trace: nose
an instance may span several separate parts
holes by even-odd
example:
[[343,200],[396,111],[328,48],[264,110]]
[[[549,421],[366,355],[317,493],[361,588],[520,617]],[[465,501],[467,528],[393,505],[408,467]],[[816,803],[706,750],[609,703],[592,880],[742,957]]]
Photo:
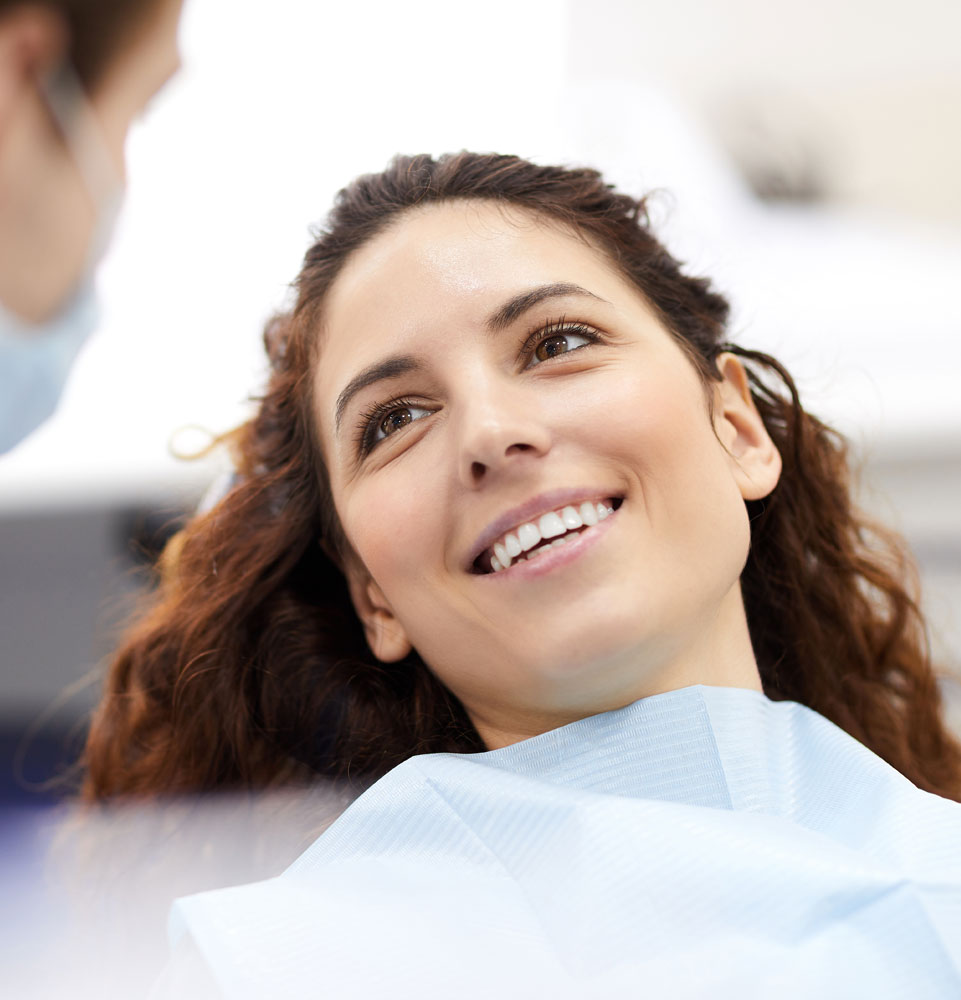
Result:
[[525,463],[542,457],[550,451],[553,437],[550,425],[533,398],[518,385],[506,385],[489,382],[482,386],[474,385],[468,401],[460,409],[460,426],[458,430],[458,471],[461,482],[467,489],[478,489],[492,479]]

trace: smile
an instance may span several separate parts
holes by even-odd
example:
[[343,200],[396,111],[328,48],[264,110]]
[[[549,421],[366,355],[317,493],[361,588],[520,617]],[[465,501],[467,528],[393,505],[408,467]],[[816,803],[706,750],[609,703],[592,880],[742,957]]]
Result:
[[619,508],[622,502],[621,498],[609,498],[601,501],[584,501],[577,505],[567,505],[545,513],[506,532],[478,556],[474,563],[474,572],[484,574],[501,572],[522,561],[532,561],[551,549],[566,544],[607,518]]

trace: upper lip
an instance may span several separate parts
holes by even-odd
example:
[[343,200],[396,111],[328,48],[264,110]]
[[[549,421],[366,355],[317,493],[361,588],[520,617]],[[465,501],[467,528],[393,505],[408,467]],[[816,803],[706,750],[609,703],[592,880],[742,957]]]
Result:
[[597,501],[621,496],[617,492],[594,488],[563,488],[543,492],[508,510],[494,520],[485,528],[474,542],[466,567],[471,570],[478,558],[502,536],[513,528],[534,520],[544,514],[570,505],[575,506],[586,501]]

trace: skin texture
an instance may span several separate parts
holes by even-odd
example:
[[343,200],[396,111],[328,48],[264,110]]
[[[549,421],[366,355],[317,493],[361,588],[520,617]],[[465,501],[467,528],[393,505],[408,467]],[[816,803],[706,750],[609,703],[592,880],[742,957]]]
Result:
[[[556,224],[490,203],[453,202],[410,213],[355,254],[328,293],[315,380],[316,419],[338,514],[353,552],[347,569],[354,601],[374,653],[386,662],[403,657],[412,646],[460,699],[488,747],[501,746],[649,695],[695,683],[761,688],[738,584],[750,541],[744,499],[765,497],[777,482],[781,460],[751,402],[741,364],[729,354],[719,360],[722,381],[706,391],[693,366],[636,289],[625,281],[601,252]],[[493,576],[469,571],[478,538],[496,519],[547,492],[574,488],[586,498],[623,497],[622,507],[566,556]],[[357,449],[357,428],[372,406],[402,398],[415,405],[393,410],[401,426],[364,456]],[[418,369],[370,384],[352,397],[337,428],[336,403],[347,384],[368,366],[397,355],[412,357]],[[517,294],[557,283],[575,284],[587,292],[550,296],[491,332],[489,318]],[[552,342],[557,354],[542,361],[521,349],[528,336],[551,324],[585,324],[598,340],[573,331]]]
[[[56,313],[83,275],[98,210],[42,95],[39,83],[67,58],[68,40],[62,20],[47,7],[27,4],[4,13],[0,19],[0,302],[29,322],[40,323]],[[180,65],[176,34],[183,0],[164,0],[134,32],[88,96],[99,132],[118,181],[125,177],[124,144],[131,124]]]

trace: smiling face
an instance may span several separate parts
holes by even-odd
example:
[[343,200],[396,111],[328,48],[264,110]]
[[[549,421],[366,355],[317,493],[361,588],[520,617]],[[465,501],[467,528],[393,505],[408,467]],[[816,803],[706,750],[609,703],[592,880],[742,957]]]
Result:
[[597,249],[554,223],[491,203],[460,201],[414,210],[354,254],[326,296],[315,380],[315,415],[336,509],[351,549],[348,577],[373,651],[384,660],[399,659],[412,646],[461,701],[488,745],[501,745],[643,696],[695,683],[760,687],[737,582],[748,551],[749,531],[744,499],[766,495],[776,482],[780,461],[752,405],[740,365],[728,355],[719,384],[706,390],[690,361],[640,294]]

